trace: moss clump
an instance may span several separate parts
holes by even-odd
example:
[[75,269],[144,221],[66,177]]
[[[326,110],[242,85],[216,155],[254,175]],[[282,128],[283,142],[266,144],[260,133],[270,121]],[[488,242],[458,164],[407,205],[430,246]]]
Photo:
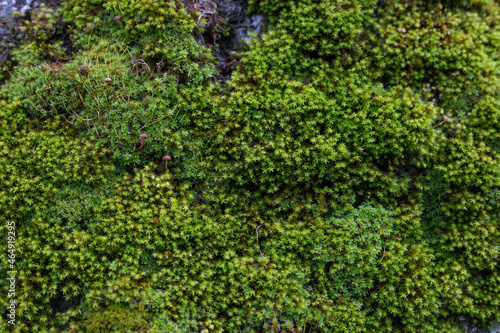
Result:
[[[186,11],[181,1],[131,1],[78,0],[64,3],[59,15],[67,22],[75,50],[70,59],[53,59],[49,53],[28,53],[0,90],[0,206],[4,220],[16,222],[18,286],[17,331],[226,332],[459,332],[472,323],[484,329],[499,317],[500,203],[499,5],[493,1],[336,1],[330,0],[250,1],[251,9],[268,13],[271,24],[262,39],[255,39],[238,55],[238,67],[225,85],[213,82],[215,59],[193,36],[200,14]],[[49,28],[54,25],[48,9],[40,8],[33,26],[27,23],[24,34],[42,48],[58,40]],[[167,170],[160,159],[164,154],[172,157]],[[139,133],[149,135],[140,148]],[[5,274],[0,287],[8,290]],[[0,260],[9,262],[5,250]]]
[[103,36],[125,42],[136,47],[141,56],[148,60],[160,61],[164,67],[170,66],[177,67],[178,70],[188,72],[192,65],[205,66],[211,57],[207,49],[197,44],[191,35],[197,24],[186,11],[180,1],[163,0],[159,1],[141,0],[125,2],[121,1],[83,0],[73,2],[65,2],[62,10],[67,21],[73,23],[78,32],[74,34],[76,45],[85,46],[90,37],[93,41]]
[[[78,131],[85,136],[93,135],[96,145],[111,149],[116,159],[124,163],[143,163],[150,156],[162,156],[166,152],[180,156],[184,154],[190,157],[195,153],[189,151],[189,134],[183,127],[186,110],[180,107],[178,94],[180,77],[165,73],[159,75],[142,60],[134,59],[126,45],[113,43],[108,40],[100,40],[98,44],[88,50],[84,50],[65,65],[28,66],[19,70],[11,85],[12,95],[30,97],[22,103],[27,114],[42,119],[50,119],[55,116],[61,116]],[[145,133],[149,136],[141,150],[139,142],[141,133]],[[197,85],[189,81],[182,85]],[[201,75],[209,75],[210,71]]]
[[[190,33],[194,26],[183,8],[172,6],[172,2],[158,3],[92,3],[82,2],[82,6],[73,4],[63,7],[62,13],[75,24],[73,37],[76,46],[83,46],[68,62],[29,62],[17,68],[15,77],[10,84],[11,95],[23,101],[23,108],[27,114],[40,119],[48,120],[57,115],[63,117],[82,136],[94,136],[96,145],[111,149],[116,160],[123,165],[143,164],[154,156],[162,157],[166,152],[184,160],[183,175],[188,176],[195,166],[189,163],[199,156],[199,145],[186,128],[186,109],[180,106],[179,90],[203,86],[214,74],[214,66],[210,63],[212,59],[206,48],[197,44]],[[143,132],[149,136],[143,149],[139,149],[139,136]],[[88,16],[87,5],[92,7],[93,16]],[[94,23],[102,19],[109,24]],[[113,18],[116,13],[121,14],[120,19]]]

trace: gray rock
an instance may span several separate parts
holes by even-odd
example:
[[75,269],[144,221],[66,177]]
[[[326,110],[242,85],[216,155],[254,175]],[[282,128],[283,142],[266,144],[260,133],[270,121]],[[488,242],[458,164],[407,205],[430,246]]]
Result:
[[[26,13],[26,11],[30,10],[38,6],[38,2],[31,0],[0,0],[0,21],[4,23],[8,23],[12,23],[12,14],[14,11],[18,11],[22,14]],[[0,26],[0,36],[6,35],[10,33],[8,26],[8,24],[4,24],[3,26]]]
[[217,5],[217,12],[223,17],[228,19],[229,24],[236,32],[236,37],[235,44],[238,44],[240,38],[247,42],[253,37],[249,36],[254,33],[260,34],[264,34],[264,27],[267,23],[266,16],[262,13],[255,14],[248,16],[245,12],[248,5],[247,0],[214,0]]
[[500,321],[495,321],[489,331],[491,332],[489,333],[500,333]]
[[463,327],[466,332],[475,333],[500,333],[500,321],[496,320],[490,328],[486,330],[480,330],[474,323],[467,320],[463,317],[458,317],[461,322]]

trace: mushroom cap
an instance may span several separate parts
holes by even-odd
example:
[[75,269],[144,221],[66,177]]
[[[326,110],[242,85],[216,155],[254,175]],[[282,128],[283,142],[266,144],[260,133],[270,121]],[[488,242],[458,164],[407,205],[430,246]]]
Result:
[[146,138],[147,140],[148,136],[148,135],[144,133],[142,133],[138,136],[141,138]]
[[163,156],[162,160],[169,161],[167,160],[171,160],[171,157],[167,155]]
[[108,83],[113,81],[112,80],[111,78],[105,78],[105,80],[104,81]]

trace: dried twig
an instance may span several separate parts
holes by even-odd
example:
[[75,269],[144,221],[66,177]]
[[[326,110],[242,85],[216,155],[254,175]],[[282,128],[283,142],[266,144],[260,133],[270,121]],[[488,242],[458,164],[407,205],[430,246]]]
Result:
[[160,71],[161,65],[165,59],[164,57],[160,62],[156,63],[158,72],[159,75],[160,73]]
[[212,0],[186,0],[186,8],[189,12],[194,13],[196,12],[200,14],[197,23],[197,27],[198,29],[202,17],[206,17],[205,28],[209,28],[215,26],[216,22],[217,6],[216,2]]

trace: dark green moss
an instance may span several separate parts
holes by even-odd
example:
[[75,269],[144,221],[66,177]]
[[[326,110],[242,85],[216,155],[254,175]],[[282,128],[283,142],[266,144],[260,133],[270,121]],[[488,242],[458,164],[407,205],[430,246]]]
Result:
[[[464,324],[486,328],[499,317],[500,211],[500,106],[499,101],[500,9],[496,1],[387,1],[355,0],[250,1],[250,10],[268,13],[270,24],[264,37],[253,39],[235,59],[237,67],[227,84],[214,83],[217,61],[193,36],[200,33],[195,2],[188,13],[181,1],[66,0],[58,13],[43,6],[30,14],[33,20],[22,24],[21,44],[12,51],[11,78],[2,85],[0,100],[0,208],[3,220],[16,223],[17,331],[120,332],[451,332],[463,331]],[[63,56],[69,48],[53,30],[58,19],[65,21],[73,43],[71,57]],[[162,156],[172,156],[166,171]],[[7,251],[0,251],[0,261],[7,262]],[[139,133],[148,134],[141,148]],[[0,225],[5,242],[7,224]],[[5,273],[0,286],[8,290]]]

